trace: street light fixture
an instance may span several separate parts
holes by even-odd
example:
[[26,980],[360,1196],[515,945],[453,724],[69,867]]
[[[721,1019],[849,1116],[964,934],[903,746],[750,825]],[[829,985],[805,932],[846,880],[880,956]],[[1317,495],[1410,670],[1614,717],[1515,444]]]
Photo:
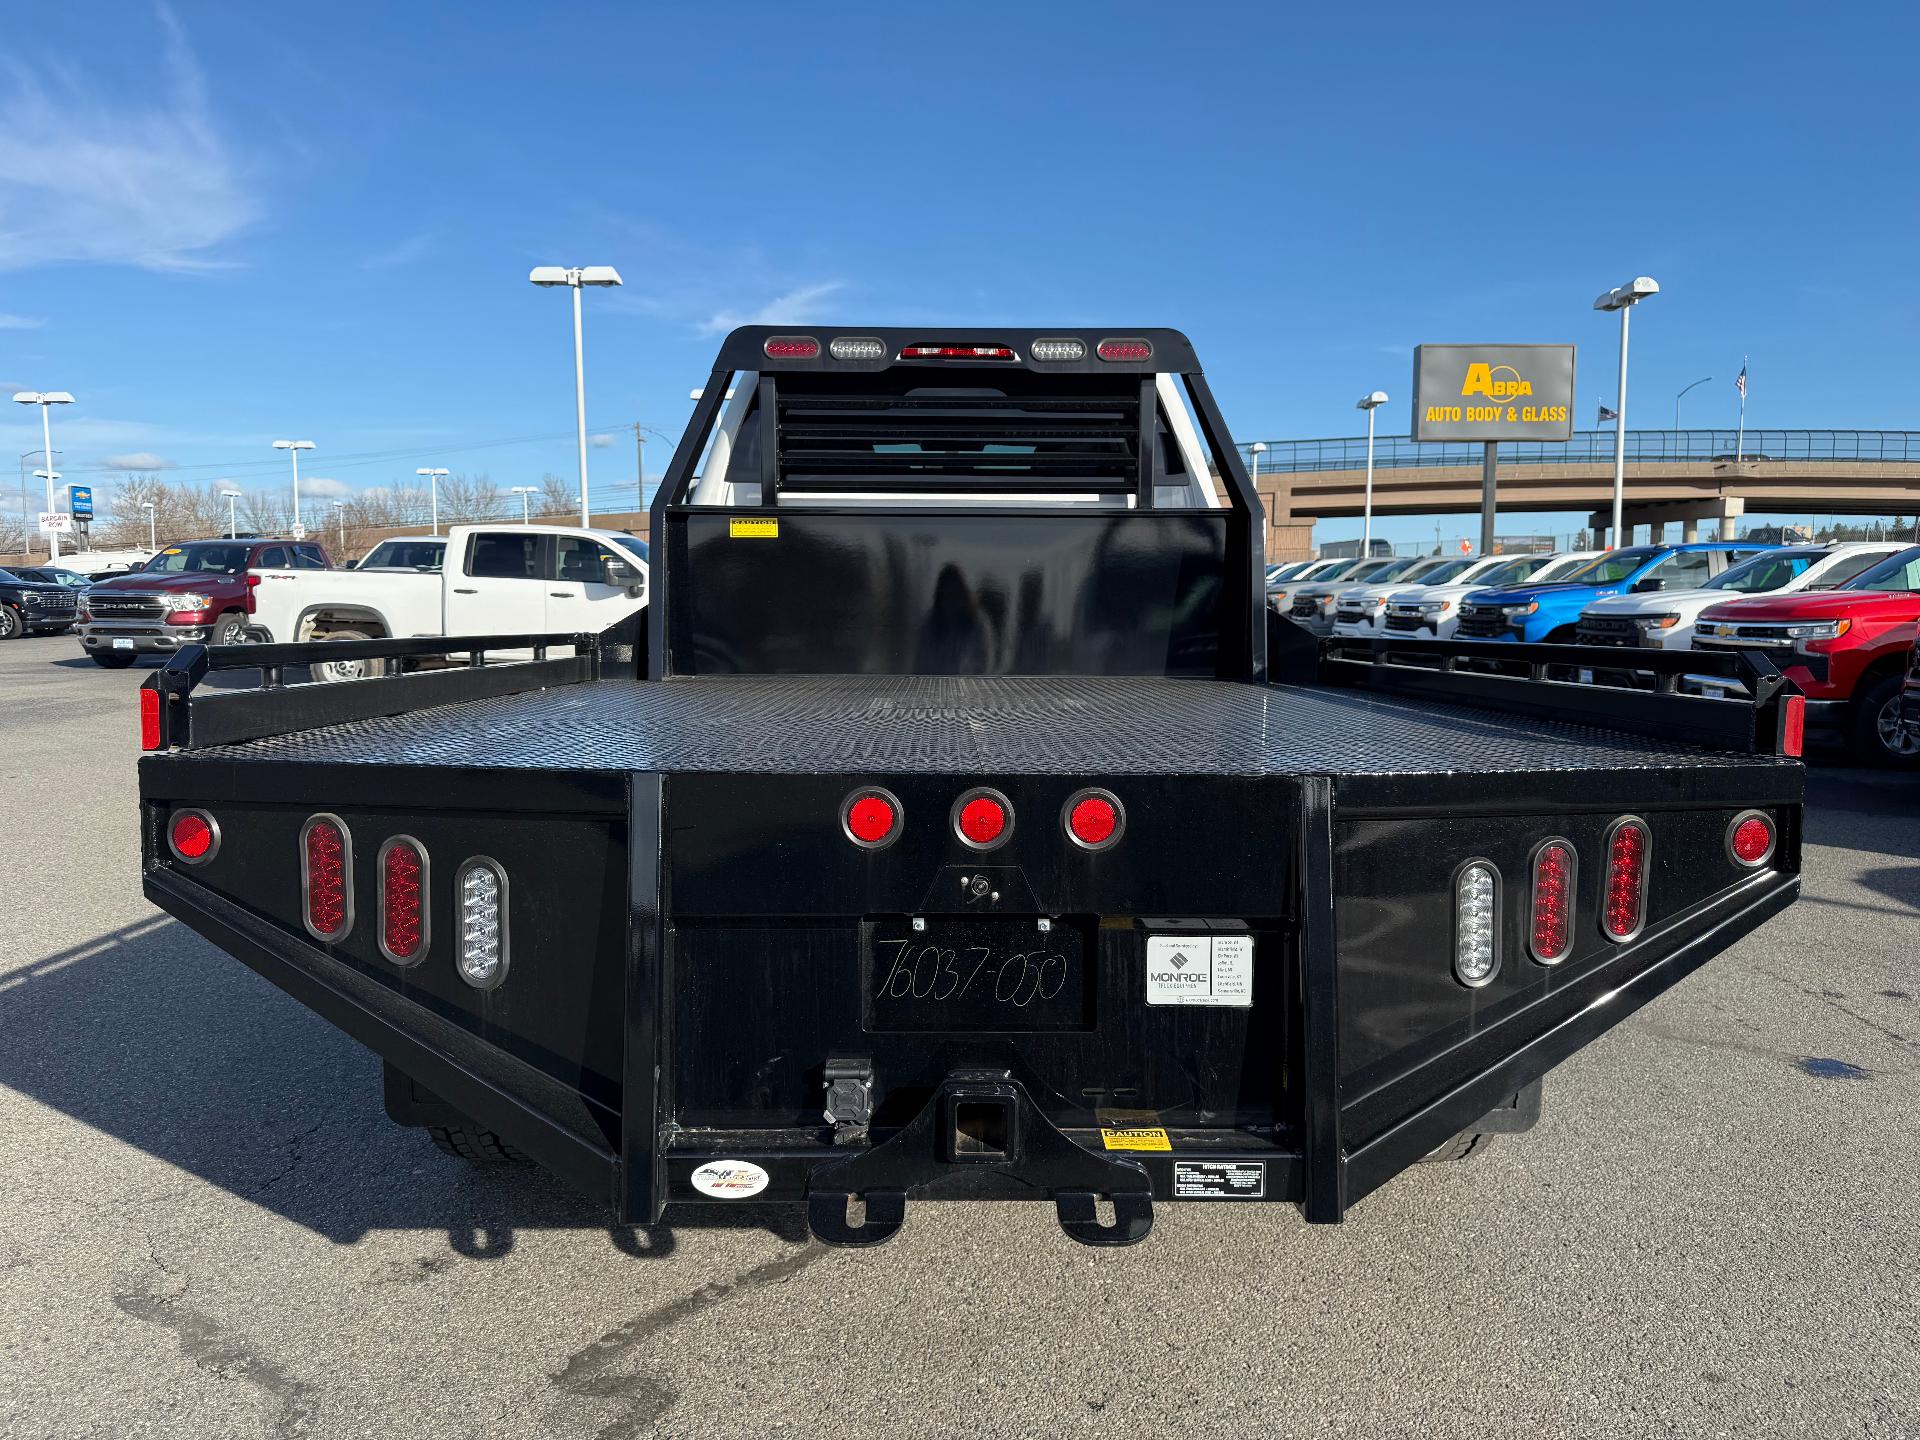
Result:
[[432,528],[433,535],[438,536],[437,481],[449,475],[449,470],[443,466],[435,468],[416,468],[416,476],[425,477],[429,479]]
[[572,291],[572,299],[576,381],[576,402],[582,526],[590,525],[587,465],[587,432],[585,422],[583,346],[581,310],[581,289],[586,286],[607,287],[619,286],[622,282],[617,270],[610,266],[567,267],[543,266],[532,268],[528,279],[537,286],[546,287],[568,286]]
[[1594,303],[1594,309],[1600,311],[1618,311],[1620,315],[1620,341],[1616,415],[1615,469],[1613,495],[1611,541],[1616,548],[1622,544],[1621,531],[1624,501],[1624,457],[1627,422],[1627,388],[1629,333],[1629,316],[1634,305],[1659,292],[1658,283],[1650,277],[1640,276],[1599,296]]
[[1363,559],[1371,557],[1371,530],[1374,460],[1375,411],[1390,399],[1385,391],[1374,391],[1357,401],[1356,407],[1367,413],[1367,442],[1361,555]]
[[1263,442],[1254,442],[1250,447],[1250,460],[1251,478],[1256,490],[1259,476],[1260,456],[1268,451],[1268,446]]
[[[20,391],[12,396],[16,403],[41,405],[43,425],[43,445],[47,469],[44,473],[47,478],[47,508],[50,513],[56,509],[53,486],[54,478],[49,416],[51,405],[74,403],[74,398],[69,392],[61,391],[42,392]],[[58,532],[49,534],[50,559],[57,561],[60,554]]]
[[141,507],[146,511],[149,524],[149,551],[157,551],[157,538],[155,526],[155,512],[156,508],[154,502],[141,502]]
[[299,451],[316,449],[314,442],[307,440],[281,440],[272,441],[273,448],[289,451],[292,459],[293,492],[293,523],[297,530],[301,526],[298,457]]
[[523,508],[523,524],[530,523],[529,498],[533,493],[540,493],[539,487],[527,486],[511,486],[511,493],[521,496]]
[[338,541],[341,554],[344,555],[346,550],[344,528],[344,512],[346,507],[345,503],[336,499],[331,502],[332,506],[336,512]]
[[1680,430],[1680,399],[1693,388],[1711,381],[1713,377],[1704,377],[1691,383],[1676,394],[1675,403],[1675,431]]
[[219,492],[222,498],[229,499],[229,540],[237,538],[237,522],[235,512],[235,503],[239,498],[243,498],[243,492],[230,489],[224,489]]

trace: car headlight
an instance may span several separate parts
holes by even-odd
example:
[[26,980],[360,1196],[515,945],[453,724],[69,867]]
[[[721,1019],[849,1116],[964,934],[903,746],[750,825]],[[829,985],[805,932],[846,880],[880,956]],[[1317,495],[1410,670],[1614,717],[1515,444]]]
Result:
[[1850,627],[1850,621],[1845,619],[1789,626],[1785,630],[1785,635],[1796,640],[1807,639],[1834,639],[1846,633]]
[[170,611],[195,611],[207,609],[212,605],[212,598],[203,594],[176,593],[164,596],[163,605]]
[[1316,597],[1316,603],[1323,609],[1333,606],[1335,602],[1336,597],[1329,595]]
[[1539,606],[1537,601],[1519,605],[1504,605],[1499,607],[1501,613],[1509,617],[1528,615],[1537,612]]
[[1417,608],[1420,614],[1441,614],[1452,608],[1453,601],[1448,600],[1421,602]]
[[1644,630],[1663,630],[1672,628],[1678,624],[1680,618],[1677,614],[1668,613],[1664,614],[1638,616],[1634,617],[1635,623]]
[[44,597],[36,592],[25,590],[22,594],[22,600],[25,605],[36,606],[44,603]]

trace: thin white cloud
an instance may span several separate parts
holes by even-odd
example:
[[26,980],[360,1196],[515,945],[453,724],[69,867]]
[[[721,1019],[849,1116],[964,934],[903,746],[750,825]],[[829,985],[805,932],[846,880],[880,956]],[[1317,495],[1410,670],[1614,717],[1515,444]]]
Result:
[[43,319],[0,312],[0,330],[27,330],[40,328],[45,323]]
[[210,252],[251,225],[260,211],[209,108],[204,77],[177,17],[163,5],[156,8],[161,40],[153,84],[137,93],[97,85],[72,69],[42,59],[0,58],[0,267],[14,269],[59,262],[81,261],[177,271],[216,268],[225,263]]
[[101,464],[106,468],[129,471],[151,471],[175,468],[175,463],[156,454],[142,451],[103,457]]
[[781,295],[752,311],[727,309],[716,312],[700,325],[700,332],[709,335],[728,331],[738,326],[751,324],[774,325],[799,325],[811,323],[823,317],[827,302],[847,288],[844,281],[830,281],[803,286]]
[[377,270],[403,267],[423,259],[430,253],[436,237],[432,232],[421,232],[401,240],[388,248],[370,255],[361,262],[361,269]]
[[608,448],[615,444],[616,437],[606,433],[598,433],[590,437],[590,445],[594,448]]
[[300,483],[303,496],[309,496],[323,498],[340,498],[354,493],[351,487],[345,482],[338,479],[326,477],[303,477]]

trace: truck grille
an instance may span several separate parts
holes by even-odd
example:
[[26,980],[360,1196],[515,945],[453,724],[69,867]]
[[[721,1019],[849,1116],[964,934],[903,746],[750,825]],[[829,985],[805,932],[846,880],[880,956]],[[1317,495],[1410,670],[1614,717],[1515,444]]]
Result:
[[88,608],[94,619],[129,620],[158,620],[166,614],[165,608],[156,595],[122,592],[96,592],[89,596]]
[[1424,617],[1416,612],[1405,612],[1391,609],[1387,615],[1385,621],[1385,629],[1399,633],[1413,633],[1424,627]]
[[1641,648],[1641,633],[1632,620],[1618,617],[1581,618],[1577,627],[1577,641],[1583,644],[1629,648]]
[[1498,607],[1462,606],[1457,631],[1460,636],[1472,638],[1498,638],[1509,633],[1506,617]]
[[1297,618],[1310,618],[1316,616],[1319,612],[1320,607],[1317,601],[1309,598],[1304,598],[1295,600],[1290,613]]
[[[1792,649],[1794,640],[1785,634],[1786,627],[1781,625],[1737,625],[1731,626],[1703,625],[1696,629],[1692,647],[1698,649]],[[1707,632],[1729,628],[1733,633],[1729,635]]]
[[43,592],[34,604],[36,608],[47,614],[70,614],[76,610],[76,600],[71,592],[57,593]]

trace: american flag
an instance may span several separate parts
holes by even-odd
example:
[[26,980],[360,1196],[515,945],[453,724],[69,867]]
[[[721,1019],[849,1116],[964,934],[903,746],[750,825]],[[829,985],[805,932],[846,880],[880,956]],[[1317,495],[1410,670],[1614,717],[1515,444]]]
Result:
[[1735,381],[1736,388],[1742,400],[1746,399],[1747,389],[1747,367],[1743,362],[1743,367]]

